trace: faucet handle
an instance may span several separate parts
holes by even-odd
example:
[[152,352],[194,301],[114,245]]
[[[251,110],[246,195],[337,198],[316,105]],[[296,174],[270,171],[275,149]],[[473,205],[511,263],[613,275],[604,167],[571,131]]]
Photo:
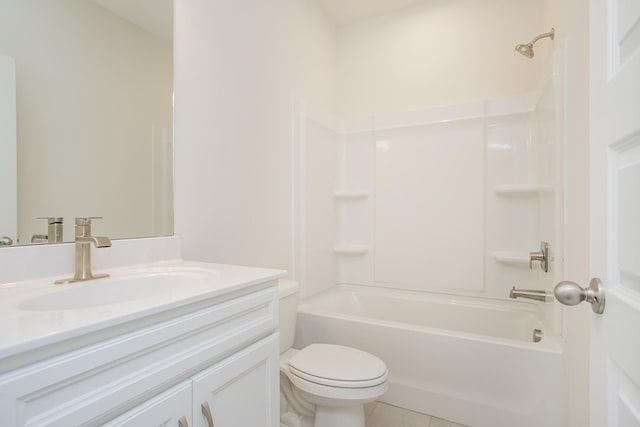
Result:
[[75,237],[84,237],[91,236],[91,223],[93,219],[102,219],[102,217],[75,217]]
[[61,223],[63,223],[63,217],[38,217],[35,219],[43,219],[48,221],[48,224]]
[[103,219],[103,217],[77,217],[76,216],[75,221],[76,226],[83,226],[87,225],[90,226],[93,219]]

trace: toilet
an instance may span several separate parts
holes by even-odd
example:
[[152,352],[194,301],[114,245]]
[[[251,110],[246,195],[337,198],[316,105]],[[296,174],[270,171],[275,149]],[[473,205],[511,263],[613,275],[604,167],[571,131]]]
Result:
[[281,427],[365,427],[364,404],[377,399],[385,393],[388,387],[387,380],[387,369],[385,363],[374,355],[350,347],[320,343],[312,344],[300,350],[292,349],[295,333],[299,284],[291,280],[279,280],[280,304],[280,419]]

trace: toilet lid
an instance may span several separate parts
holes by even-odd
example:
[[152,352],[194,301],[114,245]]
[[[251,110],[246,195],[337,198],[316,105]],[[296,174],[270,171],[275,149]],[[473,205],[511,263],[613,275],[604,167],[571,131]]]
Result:
[[289,368],[291,373],[303,379],[316,383],[329,386],[355,388],[376,386],[386,381],[387,371],[385,363],[377,357],[363,351],[348,347],[329,344],[311,344],[291,357],[289,361]]

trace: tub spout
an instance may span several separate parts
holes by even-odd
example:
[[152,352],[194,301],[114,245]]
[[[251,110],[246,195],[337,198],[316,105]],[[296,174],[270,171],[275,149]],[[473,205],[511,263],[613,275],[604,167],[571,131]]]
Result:
[[519,298],[523,298],[530,299],[543,302],[551,301],[553,297],[549,294],[542,290],[534,290],[516,289],[514,285],[509,294],[509,298],[513,298],[514,299]]

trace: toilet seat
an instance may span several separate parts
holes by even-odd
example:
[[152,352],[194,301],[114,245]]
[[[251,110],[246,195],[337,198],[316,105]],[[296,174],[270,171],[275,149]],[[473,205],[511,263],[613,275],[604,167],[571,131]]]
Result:
[[289,360],[289,372],[299,378],[323,386],[342,388],[360,388],[375,387],[384,383],[387,378],[387,372],[386,365],[378,358],[370,354],[350,347],[328,344],[312,344],[293,355]]

